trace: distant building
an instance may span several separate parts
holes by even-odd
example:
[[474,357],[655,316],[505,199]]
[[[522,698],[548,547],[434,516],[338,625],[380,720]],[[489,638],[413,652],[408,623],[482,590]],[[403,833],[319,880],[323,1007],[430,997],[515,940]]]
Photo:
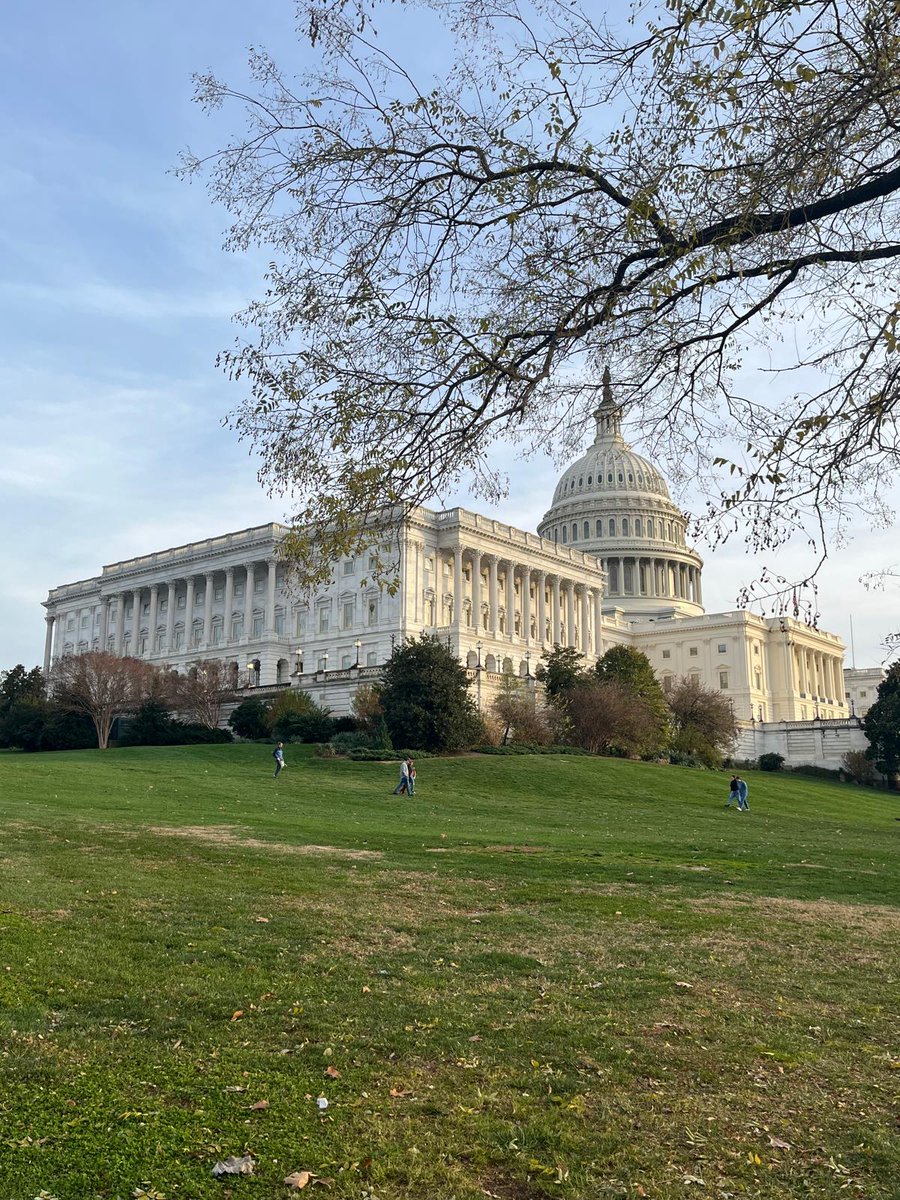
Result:
[[592,663],[612,644],[633,645],[647,655],[666,691],[683,675],[727,694],[742,725],[742,748],[750,755],[777,729],[795,726],[856,730],[850,706],[859,714],[877,685],[873,672],[853,672],[845,684],[842,639],[789,618],[762,617],[746,611],[707,614],[703,607],[701,558],[686,542],[687,519],[674,503],[659,469],[630,449],[621,433],[621,415],[607,388],[596,419],[595,439],[586,454],[564,472],[536,535],[468,510],[414,510],[398,532],[400,588],[393,596],[373,583],[369,555],[336,561],[330,583],[308,599],[294,595],[276,554],[285,528],[273,523],[108,565],[96,577],[52,589],[46,602],[45,670],[56,656],[103,648],[184,670],[200,658],[223,658],[231,665],[235,688],[300,685],[337,712],[347,712],[358,684],[377,677],[394,644],[425,632],[443,638],[474,676],[479,704],[493,695],[504,671],[530,680],[542,653],[557,644],[574,647]]
[[882,667],[873,667],[869,668],[848,668],[844,670],[845,698],[852,714],[863,718],[877,698],[878,688],[886,676],[886,670]]

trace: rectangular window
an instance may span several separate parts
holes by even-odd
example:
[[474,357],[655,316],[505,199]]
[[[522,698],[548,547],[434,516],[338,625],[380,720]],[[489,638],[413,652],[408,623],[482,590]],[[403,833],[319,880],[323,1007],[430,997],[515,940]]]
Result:
[[378,567],[378,560],[376,555],[369,555],[368,562],[368,570],[371,572],[377,571]]
[[343,564],[343,575],[348,576],[353,574],[355,565],[354,560],[351,558],[345,560]]
[[141,655],[146,654],[147,648],[147,635],[143,634],[140,638],[139,643],[139,651]]
[[217,622],[212,628],[212,641],[214,645],[221,645],[223,638],[223,626]]
[[193,627],[192,632],[191,644],[194,648],[200,645],[202,638],[203,630],[201,625],[197,625]]
[[377,665],[377,652],[368,652],[366,656],[366,665],[371,667]]
[[283,635],[285,631],[285,615],[283,611],[279,612],[276,612],[275,619],[275,630],[276,634]]
[[81,619],[81,628],[87,628],[89,623],[89,614],[84,614]]
[[67,631],[74,629],[75,621],[73,615],[69,615],[67,619],[66,626]]
[[200,591],[196,593],[195,592],[194,603],[195,606],[202,606],[205,602],[205,591]]
[[721,690],[728,690],[728,672],[719,672],[719,686]]
[[327,633],[329,629],[329,610],[323,607],[319,611],[319,615],[318,628],[320,633]]
[[300,636],[305,634],[307,629],[307,613],[298,612],[296,615],[296,634]]
[[694,657],[698,656],[698,647],[689,647],[689,656]]
[[433,557],[425,557],[425,570],[428,572],[433,572],[434,568],[434,562]]
[[348,654],[343,654],[341,660],[341,665],[342,669],[349,669],[351,666],[351,656]]
[[668,649],[664,649],[662,652],[662,659],[671,659],[671,651]]
[[342,629],[349,629],[353,627],[355,616],[355,605],[353,601],[348,601],[343,604],[342,615]]
[[175,650],[181,650],[184,646],[184,629],[176,629],[175,634]]
[[719,643],[717,648],[720,655],[727,653],[727,644],[723,643]]
[[220,601],[224,599],[224,585],[216,585],[214,588],[214,598],[216,601]]
[[235,583],[234,588],[233,594],[235,598],[242,598],[244,595],[244,583]]
[[760,671],[756,671],[754,676],[755,680],[755,687],[758,692],[762,689],[762,679]]
[[369,600],[367,607],[367,623],[371,626],[376,625],[378,621],[378,604],[377,600]]
[[663,691],[667,693],[671,692],[672,688],[672,676],[665,676],[663,680]]
[[263,630],[263,616],[258,614],[253,615],[252,628],[253,637],[258,637],[262,636]]
[[186,606],[186,595],[183,593],[177,596],[177,607],[180,609],[184,609]]
[[161,614],[166,614],[168,609],[168,602],[166,598],[160,601],[159,610]]
[[165,651],[166,647],[166,636],[164,631],[158,631],[156,638],[156,650],[159,652]]
[[265,588],[265,582],[263,578],[257,577],[254,581],[254,586],[253,588],[254,594],[262,594]]
[[141,612],[143,616],[149,615],[150,607],[149,602],[144,602],[141,609]]
[[231,631],[232,640],[239,640],[243,635],[243,620],[240,618],[235,618],[232,620]]
[[757,657],[760,653],[759,644],[754,644],[754,653]]

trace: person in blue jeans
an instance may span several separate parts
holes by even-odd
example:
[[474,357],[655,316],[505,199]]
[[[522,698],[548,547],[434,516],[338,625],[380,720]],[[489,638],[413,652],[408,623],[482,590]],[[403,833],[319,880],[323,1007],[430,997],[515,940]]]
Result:
[[275,761],[275,768],[273,778],[277,779],[284,768],[283,742],[278,742],[273,754]]
[[733,775],[730,782],[729,789],[729,795],[725,805],[726,809],[730,807],[733,802],[737,804],[738,809],[740,809],[740,781],[736,775]]
[[749,789],[747,784],[742,778],[737,778],[738,790],[738,807],[739,811],[749,811],[748,794]]

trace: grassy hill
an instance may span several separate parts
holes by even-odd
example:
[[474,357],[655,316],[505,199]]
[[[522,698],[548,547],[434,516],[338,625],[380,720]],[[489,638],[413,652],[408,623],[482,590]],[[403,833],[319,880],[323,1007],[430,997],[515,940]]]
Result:
[[[103,1197],[284,1197],[284,1176],[306,1170],[312,1192],[360,1200],[647,1196],[897,1198],[900,1152],[895,1114],[900,1082],[897,1016],[900,975],[900,803],[883,793],[771,775],[749,775],[751,812],[724,811],[727,776],[609,760],[543,757],[424,760],[414,799],[393,797],[394,766],[311,759],[289,746],[287,770],[276,784],[266,747],[234,746],[0,757],[3,811],[0,888],[0,1200]],[[257,1161],[253,1176],[218,1183],[210,1173],[215,1161],[247,1152]]]

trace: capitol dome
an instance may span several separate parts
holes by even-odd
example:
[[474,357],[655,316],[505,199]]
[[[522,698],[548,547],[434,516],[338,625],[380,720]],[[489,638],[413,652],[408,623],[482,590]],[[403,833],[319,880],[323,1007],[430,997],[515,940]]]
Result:
[[604,376],[603,400],[595,413],[596,437],[586,453],[564,472],[554,492],[552,504],[537,529],[540,536],[598,556],[608,577],[604,608],[622,608],[628,616],[637,618],[671,614],[697,615],[703,612],[701,586],[702,559],[686,543],[687,518],[672,501],[665,479],[654,465],[633,451],[624,440],[621,428],[621,409],[613,400],[608,369]]

